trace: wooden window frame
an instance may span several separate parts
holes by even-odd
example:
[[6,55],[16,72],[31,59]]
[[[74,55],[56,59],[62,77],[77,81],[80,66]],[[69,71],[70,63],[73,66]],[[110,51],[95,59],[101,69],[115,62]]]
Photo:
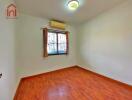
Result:
[[[69,39],[68,35],[69,37],[69,32],[67,31],[63,31],[51,29],[44,28],[43,31],[43,41],[44,55],[42,56],[46,57],[56,55],[68,55],[69,51]],[[56,33],[57,37],[57,53],[55,54],[48,54],[47,48],[48,46],[48,32],[51,32]],[[66,36],[66,47],[67,45],[66,49],[66,53],[59,53],[58,50],[58,34],[65,34]]]

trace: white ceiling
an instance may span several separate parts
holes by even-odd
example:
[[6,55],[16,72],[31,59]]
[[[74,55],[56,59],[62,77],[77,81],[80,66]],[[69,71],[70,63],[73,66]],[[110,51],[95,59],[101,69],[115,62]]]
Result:
[[81,5],[78,10],[74,11],[73,12],[67,9],[66,4],[68,0],[16,0],[17,8],[18,6],[19,11],[24,13],[36,16],[41,17],[52,19],[54,19],[70,23],[80,23],[84,22],[93,17],[99,14],[100,13],[105,11],[109,9],[126,0],[79,0]]

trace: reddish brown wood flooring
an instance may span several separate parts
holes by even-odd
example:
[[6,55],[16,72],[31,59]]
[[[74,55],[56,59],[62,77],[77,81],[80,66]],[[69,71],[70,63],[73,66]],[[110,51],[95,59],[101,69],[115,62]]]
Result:
[[75,66],[75,67],[68,68],[60,70],[47,73],[29,77],[25,78],[22,79],[19,86],[15,96],[14,99],[15,100],[132,100],[132,87],[119,82],[113,80],[102,76],[87,70]]

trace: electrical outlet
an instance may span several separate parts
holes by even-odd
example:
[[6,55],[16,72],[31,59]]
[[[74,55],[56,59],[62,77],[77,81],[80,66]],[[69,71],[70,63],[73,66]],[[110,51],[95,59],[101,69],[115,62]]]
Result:
[[0,79],[2,76],[2,72],[0,75]]

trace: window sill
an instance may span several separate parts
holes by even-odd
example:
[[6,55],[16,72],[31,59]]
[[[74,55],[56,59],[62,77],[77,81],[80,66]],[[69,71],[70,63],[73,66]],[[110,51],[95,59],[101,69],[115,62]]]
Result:
[[59,54],[48,54],[48,56],[52,56],[63,55],[68,55],[68,53],[61,53]]

